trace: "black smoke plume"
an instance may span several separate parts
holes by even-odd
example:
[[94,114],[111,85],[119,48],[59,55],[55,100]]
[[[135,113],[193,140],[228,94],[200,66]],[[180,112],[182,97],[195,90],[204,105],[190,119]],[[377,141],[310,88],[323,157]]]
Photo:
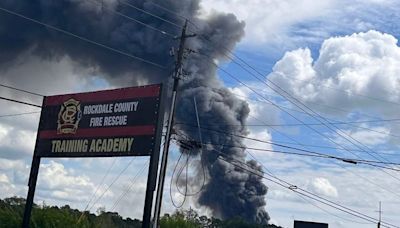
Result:
[[[123,56],[97,46],[2,11],[0,13],[0,73],[14,67],[18,67],[19,60],[25,56],[33,56],[48,60],[56,60],[67,56],[77,66],[95,69],[95,74],[100,75],[116,86],[165,82],[173,70],[174,60],[168,54],[171,47],[177,44],[176,40],[112,12],[116,11],[174,35],[180,35],[180,28],[122,4],[128,0],[32,0],[26,1],[4,0],[0,2],[1,7],[81,36],[167,67],[163,69]],[[204,149],[201,158],[207,172],[207,180],[203,190],[197,198],[198,204],[211,210],[214,216],[224,219],[239,216],[248,221],[266,224],[270,218],[264,208],[267,189],[260,177],[248,173],[219,159],[215,149],[224,153],[226,157],[246,162],[245,150],[222,145],[244,147],[242,139],[221,134],[203,131],[203,142],[221,145]],[[217,68],[204,55],[192,54],[185,64],[185,70],[191,73],[181,84],[176,118],[176,122],[196,123],[193,108],[193,96],[197,99],[201,121],[210,125],[216,124],[227,126],[220,130],[240,134],[247,134],[245,124],[249,111],[247,103],[239,100],[228,91],[218,79],[216,74]],[[224,60],[224,55],[235,46],[244,34],[244,23],[238,21],[234,15],[216,13],[204,19],[199,18],[199,0],[179,1],[168,0],[158,3],[186,17],[197,24],[198,28],[189,27],[208,39],[190,38],[187,45],[196,52],[206,54],[212,60]],[[183,24],[182,18],[159,8],[147,0],[136,0],[129,3],[178,24]],[[192,138],[198,138],[197,133],[185,126],[179,126],[180,130]],[[262,170],[255,161],[247,161],[247,164],[257,170]],[[199,176],[202,171],[198,168]]]

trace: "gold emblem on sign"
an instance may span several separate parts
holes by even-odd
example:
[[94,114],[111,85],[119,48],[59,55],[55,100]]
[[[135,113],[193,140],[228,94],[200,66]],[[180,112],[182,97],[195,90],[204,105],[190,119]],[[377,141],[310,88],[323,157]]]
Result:
[[58,116],[58,119],[57,134],[75,134],[78,128],[79,122],[81,119],[82,115],[80,102],[72,98],[62,103]]

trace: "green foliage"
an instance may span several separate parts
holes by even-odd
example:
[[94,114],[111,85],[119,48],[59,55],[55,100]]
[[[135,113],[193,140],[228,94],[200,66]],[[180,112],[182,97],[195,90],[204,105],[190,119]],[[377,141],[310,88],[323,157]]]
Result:
[[[116,213],[101,211],[101,213],[97,216],[86,211],[82,214],[79,210],[72,209],[67,205],[62,207],[52,206],[47,206],[43,204],[42,206],[34,205],[31,218],[31,228],[72,228],[70,227],[82,228],[138,228],[142,226],[140,220],[124,219]],[[21,227],[25,203],[25,199],[16,197],[11,197],[0,201],[0,228],[10,228]]]
[[[133,220],[129,218],[123,219],[118,213],[112,212],[106,212],[104,208],[99,208],[96,215],[85,211],[82,215],[82,211],[70,208],[68,205],[60,207],[54,206],[48,206],[43,203],[42,205],[34,205],[31,218],[31,227],[34,228],[106,228],[137,228],[141,227],[141,222],[136,219]],[[160,224],[161,228],[281,228],[273,225],[259,225],[249,223],[240,218],[236,218],[224,221],[216,218],[210,218],[206,216],[201,216],[195,211],[191,209],[189,210],[180,210],[171,215],[165,214],[161,219]],[[0,228],[8,228],[21,227],[25,203],[25,199],[16,197],[10,197],[0,201]]]
[[199,216],[197,212],[191,209],[187,210],[182,210],[176,211],[173,215],[165,214],[161,219],[160,224],[161,228],[177,228],[175,227],[184,228],[282,228],[274,225],[262,225],[251,223],[245,221],[239,217],[223,221],[219,219],[215,218],[209,218],[206,216]]

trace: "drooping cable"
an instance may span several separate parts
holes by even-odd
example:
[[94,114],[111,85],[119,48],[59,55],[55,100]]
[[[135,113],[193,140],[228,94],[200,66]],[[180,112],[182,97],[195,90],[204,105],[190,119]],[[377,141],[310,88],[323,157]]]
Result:
[[[169,191],[170,198],[172,203],[175,208],[181,208],[185,202],[186,198],[185,194],[183,201],[179,204],[177,204],[174,199],[172,192],[172,188],[174,185],[173,186],[174,181],[173,181],[176,171],[176,170],[179,165],[179,163],[183,155],[183,153],[181,153],[175,165],[172,173],[170,182]],[[180,168],[182,169],[186,166],[184,165]],[[177,176],[176,178],[178,178]],[[188,157],[189,159],[189,156]],[[186,189],[187,191],[187,188]]]
[[41,108],[43,107],[40,105],[38,105],[31,103],[26,102],[13,99],[10,98],[0,97],[0,100],[3,100],[16,103],[22,104],[34,107]]
[[33,95],[37,96],[44,97],[44,95],[37,93],[22,89],[11,86],[4,84],[0,83],[0,86],[6,88],[22,92]]

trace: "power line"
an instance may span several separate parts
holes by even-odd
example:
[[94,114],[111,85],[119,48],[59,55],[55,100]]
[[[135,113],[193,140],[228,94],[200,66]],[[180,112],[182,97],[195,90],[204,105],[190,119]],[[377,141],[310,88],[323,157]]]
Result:
[[[240,162],[242,161],[237,161],[236,159],[230,158],[229,159],[225,158],[223,153],[219,153],[221,156],[218,157],[218,159],[222,160],[234,166],[254,175],[267,180],[292,191],[305,197],[310,198],[328,206],[332,207],[346,213],[359,218],[370,222],[374,222],[375,219],[359,212],[355,213],[354,213],[346,208],[338,204],[330,204],[327,202],[325,202],[325,198],[319,196],[315,197],[310,196],[296,190],[300,187],[296,187],[298,186],[292,184],[288,184],[288,186],[286,186],[287,182],[283,182],[286,184],[282,184],[282,182],[282,181],[272,179],[264,176],[264,174],[268,174],[267,173],[262,171],[263,170],[254,170],[254,172],[252,167],[246,168],[242,167],[244,166],[248,166],[247,164]],[[230,161],[234,161],[240,164],[240,165],[236,164]]]
[[376,224],[372,222],[365,223],[367,222],[361,222],[346,218],[340,216],[330,212],[327,210],[315,204],[310,200],[303,196],[299,194],[296,195],[303,200],[305,202],[315,207],[329,215],[333,216],[338,218],[352,223],[363,224],[367,225],[368,224]]
[[0,95],[0,100],[7,100],[5,101],[13,102],[26,105],[35,107],[40,108],[42,108],[42,106],[31,103],[26,102],[22,101],[19,101],[14,99],[2,97]]
[[[294,127],[307,125],[312,126],[319,126],[323,124],[319,123],[303,123],[305,124],[299,123],[288,123],[286,124],[215,124],[211,125],[203,124],[203,126],[208,126],[206,127],[213,126],[237,126],[256,127]],[[329,122],[330,124],[343,125],[351,124],[366,123],[371,123],[392,122],[399,122],[400,120],[400,119],[385,119],[381,120],[374,120],[354,121],[333,122]],[[176,123],[174,124],[181,125],[189,125],[189,123]]]
[[[251,100],[251,101],[263,103],[270,105],[275,108],[278,108],[275,106],[278,106],[286,110],[288,110],[299,113],[309,116],[309,115],[313,115],[302,111],[298,110],[285,106],[277,104],[276,105],[271,104],[271,101],[262,100],[249,98],[249,97],[238,94],[231,91],[232,94],[238,97]],[[336,107],[329,106],[330,109],[334,110],[339,111],[342,113],[346,113],[350,112],[348,110],[340,109]],[[382,118],[380,118],[364,113],[359,113],[359,115],[360,115],[378,120]],[[250,89],[246,87],[246,89],[247,89],[251,91]],[[329,120],[334,121],[333,119],[329,119]],[[317,105],[321,106],[321,104],[319,104]],[[326,106],[325,104],[324,106]]]
[[37,93],[29,91],[22,89],[21,89],[7,85],[3,84],[0,84],[0,86],[6,88],[10,89],[15,90],[26,93],[37,96],[44,97],[44,95]]
[[186,20],[190,23],[193,24],[193,21],[192,23],[190,19],[189,21],[189,18],[183,16],[167,8],[156,3],[152,1],[147,1],[151,4],[165,11],[178,17],[184,21]]
[[126,189],[114,203],[111,209],[111,211],[114,211],[122,199],[129,193],[139,177],[144,172],[145,168],[149,165],[149,161],[147,162],[146,162],[144,166],[139,171],[130,181],[131,182],[129,186]]
[[[272,126],[266,126],[268,127],[280,134],[294,142],[274,140],[274,142],[284,144],[298,145],[304,147],[322,148],[325,149],[346,150],[345,149],[336,147],[329,146],[315,145],[301,143],[296,140],[288,135],[278,130]],[[266,122],[248,113],[249,117],[253,118],[264,125],[268,125]],[[397,154],[380,152],[378,153],[382,155],[399,156],[400,154]],[[355,152],[360,152],[365,153],[365,151],[364,150],[350,149],[348,150]],[[194,126],[194,125],[187,123],[179,123],[177,124],[186,125],[190,125]],[[242,126],[256,126],[255,125],[248,125],[239,125]],[[224,125],[214,124],[216,125],[211,125],[214,126],[222,126]],[[377,153],[379,152],[375,152],[373,153]]]
[[165,19],[150,12],[133,5],[128,2],[123,0],[122,0],[117,1],[121,4],[137,10],[144,13],[149,15],[160,20],[172,25],[180,29],[184,26],[182,25],[180,25],[171,21]]
[[[265,126],[284,127],[288,126],[290,127],[308,125],[313,125],[318,126],[323,124],[319,123],[303,123],[305,124],[299,123],[290,123],[286,124],[248,124],[242,125],[236,124],[238,125],[232,124],[221,124],[205,125],[202,126],[243,126],[254,127],[261,126],[259,127]],[[329,122],[330,124],[341,125],[353,124],[364,123],[371,123],[390,122],[399,122],[400,125],[400,118],[395,118],[393,119],[389,119],[373,120],[355,121],[351,121]],[[189,123],[174,123],[177,124],[181,124],[186,125]]]
[[[400,119],[395,119],[391,120],[380,120],[362,121],[358,121],[336,122],[329,122],[329,124],[336,125],[345,125],[350,126],[353,128],[357,128],[389,136],[396,138],[400,138],[400,136],[385,132],[372,129],[371,128],[354,125],[354,123],[362,123],[383,122],[389,122],[391,121],[396,122],[400,121]],[[282,124],[271,124],[265,123],[263,124],[223,124],[203,125],[206,126],[234,126],[255,127],[287,127],[308,126],[320,126],[324,124],[319,123],[302,123],[294,124],[296,123]],[[178,125],[186,125],[189,123],[175,123]]]
[[[354,124],[359,123],[366,123],[381,122],[400,121],[400,119],[387,120],[375,119],[377,120],[356,121],[354,121],[344,122],[324,117],[331,122],[327,123],[337,125],[346,125],[351,126],[354,128],[364,129],[365,130],[378,133],[383,135],[387,135],[393,137],[400,138],[400,135],[395,135],[390,133],[379,131],[369,128],[356,125]],[[312,126],[320,126],[325,124],[319,123],[301,123],[299,124],[292,124],[284,125],[286,124],[276,125],[277,126],[303,126],[307,125]],[[307,113],[280,105],[276,104],[276,106],[278,106],[284,109],[289,110],[309,116],[313,114],[307,114]],[[329,108],[348,113],[347,112],[346,110],[339,109],[334,107],[328,106]],[[270,105],[272,104],[261,100],[249,99],[256,102],[262,102]],[[236,96],[241,97],[248,98],[243,96],[242,96],[232,92],[232,94]],[[370,115],[364,114],[362,114],[362,115],[374,118],[377,118]],[[320,106],[323,104],[317,104]],[[277,107],[273,106],[271,106],[275,108]],[[252,125],[248,125],[246,126],[250,126]],[[315,115],[312,116],[316,117]]]
[[24,113],[20,113],[10,114],[0,115],[0,118],[9,117],[19,116],[24,115],[37,114],[41,112],[26,112]]
[[0,7],[0,10],[9,14],[23,18],[30,21],[41,25],[54,30],[73,37],[92,44],[109,50],[114,52],[134,59],[154,66],[163,69],[167,68],[166,67],[159,64],[142,58],[117,49],[111,47],[106,45],[89,39],[75,34],[70,32],[51,25],[45,23],[32,18],[26,16],[7,9]]
[[97,186],[95,190],[90,198],[90,199],[86,205],[79,218],[77,222],[77,225],[80,222],[83,217],[84,213],[89,206],[90,204],[96,196],[97,193],[100,188],[103,184],[106,178],[115,164],[115,163],[117,159],[115,156],[112,163],[106,172],[103,176],[100,182]]
[[101,4],[102,5],[102,9],[106,9],[106,10],[118,15],[127,19],[135,22],[153,30],[156,31],[160,32],[160,33],[168,36],[172,38],[176,37],[175,36],[175,35],[159,29],[155,27],[145,23],[141,21],[126,15],[119,12],[110,8],[106,7],[103,6],[101,2],[99,2],[96,0],[86,0],[97,4]]
[[[322,84],[319,84],[313,81],[308,81],[292,77],[286,75],[284,76],[293,80],[307,82],[314,85],[320,86],[333,90],[344,93],[348,95],[353,95],[361,97],[379,102],[383,102],[388,103],[394,105],[400,105],[400,103],[384,99],[380,98],[373,97],[360,93],[356,92],[352,92],[341,89],[336,88]],[[279,72],[278,74],[280,74]]]
[[[392,194],[400,197],[400,195],[393,191],[389,189],[385,188],[378,184],[370,180],[369,179],[357,174],[358,173],[351,172],[350,170],[343,166],[335,163],[337,165],[349,171],[354,175],[355,175],[368,182],[388,192],[392,193]],[[246,151],[254,160],[259,162],[272,176],[274,176],[271,171],[269,171],[267,167],[256,158],[250,151],[246,150]],[[368,163],[368,165],[381,168],[387,168],[385,167],[373,164]],[[355,164],[354,163],[350,161],[345,161],[347,162],[351,164]],[[276,176],[274,177],[278,179]],[[346,160],[342,160],[344,161]]]
[[[354,164],[358,163],[362,164],[371,165],[371,163],[377,164],[392,165],[400,165],[400,163],[390,162],[379,161],[359,159],[340,157],[319,152],[307,150],[271,142],[254,138],[236,134],[223,131],[215,130],[214,129],[202,128],[204,130],[211,131],[232,136],[238,137],[259,142],[265,143],[285,148],[303,152],[308,153],[306,154],[300,153],[287,151],[273,150],[243,146],[225,144],[207,143],[203,143],[203,145],[208,145],[225,146],[245,149],[275,153],[289,154],[303,156],[316,157],[334,159],[342,161],[347,163]],[[379,166],[379,167],[389,169],[395,171],[400,171],[399,169],[395,169],[390,167]]]
[[[290,149],[301,151],[303,152],[316,153],[316,152],[308,150],[290,146],[281,144],[281,143],[272,142],[272,141],[263,140],[246,136],[233,133],[215,129],[203,127],[201,127],[202,130],[216,132],[222,134],[233,136],[254,141],[268,144],[285,148]],[[197,126],[191,125],[187,125],[188,127],[193,128],[197,128]],[[307,146],[309,145],[306,145],[301,144],[299,145]],[[376,152],[374,152],[378,154],[380,153]],[[337,148],[333,148],[331,149],[335,149]],[[383,161],[378,161],[381,162]]]
[[[277,132],[287,138],[294,142],[295,143],[284,141],[274,140],[274,142],[281,143],[296,145],[299,145],[303,147],[309,147],[320,148],[329,149],[342,150],[346,151],[347,150],[355,152],[360,152],[365,153],[365,151],[364,150],[350,149],[345,149],[337,147],[327,146],[317,145],[313,145],[301,143],[296,140],[283,132],[280,131],[271,126],[268,127]],[[248,113],[249,117],[253,118],[259,122],[264,123],[262,124],[267,124],[266,122]],[[387,155],[396,156],[396,154],[390,153],[379,152],[379,154],[383,154]],[[252,101],[260,102],[264,102],[271,105],[271,104],[265,101],[261,100],[254,100]],[[282,106],[280,107],[284,108],[298,112],[301,112],[296,110],[295,110]],[[231,93],[236,96],[247,98],[247,97],[242,96],[235,93]],[[375,120],[369,120],[370,122],[375,121]],[[330,121],[338,121],[336,120],[330,119],[332,120]],[[245,125],[248,126],[253,126],[251,125]],[[304,124],[300,124],[298,125],[302,125]],[[380,120],[376,120],[376,121],[379,121]],[[372,129],[369,130],[373,131]],[[392,120],[395,121],[395,119]],[[212,125],[215,126],[217,125]],[[244,125],[239,125],[242,126]]]
[[[354,175],[359,177],[359,178],[363,179],[368,182],[398,197],[400,197],[400,196],[398,193],[386,188],[385,188],[378,184],[369,180],[369,179],[362,176],[349,170],[345,167],[341,165],[334,163],[340,167],[346,169]],[[265,142],[267,141],[254,138],[243,136],[244,135],[239,135],[232,133],[221,131],[216,130],[212,129],[208,129],[208,130],[218,132],[220,133],[229,135],[234,136],[245,139],[249,139],[258,142]],[[279,146],[284,148],[293,149],[305,152],[309,152],[314,153],[313,151],[303,150],[305,149],[296,148],[288,146],[275,143],[271,142],[267,142],[268,144]],[[369,166],[374,166],[378,168],[382,168],[383,167],[378,167],[378,165],[371,165]],[[248,151],[247,152],[252,156]],[[380,169],[380,171],[384,171],[382,170]],[[204,129],[206,128],[201,128]]]
[[[296,140],[292,137],[282,132],[277,129],[272,125],[271,126],[267,126],[278,133],[294,142],[294,143],[289,142],[285,141],[274,140],[274,142],[287,144],[298,145],[304,147],[322,148],[326,149],[345,150],[347,150],[345,149],[336,147],[317,145],[313,144],[313,145],[301,143]],[[256,119],[259,122],[264,123],[261,125],[268,125],[266,122],[248,113],[249,117]],[[396,156],[396,154],[390,153],[378,152],[380,153],[378,154],[383,154],[392,156]],[[365,151],[363,150],[349,149],[348,150],[355,152],[361,152],[365,153]],[[211,126],[225,126],[222,124],[215,124]],[[257,126],[255,125],[242,125],[242,124],[239,126]],[[185,123],[176,123],[179,124],[187,124]],[[370,131],[374,131],[375,130],[369,129]],[[226,126],[232,126],[227,124],[226,124]],[[387,134],[382,132],[381,132],[381,134]],[[370,120],[371,122],[376,120]],[[261,101],[257,100],[257,101],[262,102],[264,101]],[[378,153],[377,151],[373,153]],[[337,120],[333,120],[331,121],[335,121]],[[366,130],[369,128],[365,128]],[[232,94],[236,95],[235,93]],[[387,121],[386,120],[383,120],[383,121]],[[395,119],[392,120],[395,121]],[[388,121],[390,121],[391,120],[387,120]],[[301,125],[303,124],[298,124]]]
[[134,161],[136,157],[133,157],[125,167],[126,168],[123,168],[117,176],[111,183],[103,192],[93,203],[92,205],[88,210],[90,211],[96,204],[105,194],[112,186],[121,176],[128,168],[133,162]]
[[[333,159],[347,163],[353,164],[355,165],[360,164],[376,166],[376,164],[395,165],[400,165],[400,163],[389,162],[375,161],[371,160],[355,159],[340,157],[335,156],[312,151],[308,152],[306,152],[307,154],[295,152],[276,150],[265,149],[261,148],[257,148],[244,146],[240,146],[225,144],[206,143],[202,145],[205,145],[222,146],[245,149],[249,150],[260,151],[264,152],[277,153],[289,155],[305,156],[310,157],[316,157],[320,158]],[[380,166],[378,167],[383,168],[395,171],[400,172],[400,169],[391,168],[391,167]]]
[[[215,149],[214,150],[215,152]],[[218,152],[218,151],[217,150],[217,152]]]
[[[331,207],[351,215],[370,222],[376,222],[376,219],[362,213],[346,207],[334,202],[317,195],[313,193],[307,191],[293,184],[286,182],[281,179],[271,175],[261,170],[254,171],[253,168],[248,166],[248,164],[244,163],[233,158],[224,158],[225,153],[219,151],[213,150],[222,155],[217,158],[230,164],[247,172],[274,183],[290,190],[305,197],[309,198]],[[386,227],[398,227],[386,222],[381,222],[388,225],[383,225]],[[240,165],[235,164],[230,161],[234,161],[240,164]],[[273,179],[264,176],[264,174],[272,177]],[[250,167],[249,169],[242,167],[244,166]]]

